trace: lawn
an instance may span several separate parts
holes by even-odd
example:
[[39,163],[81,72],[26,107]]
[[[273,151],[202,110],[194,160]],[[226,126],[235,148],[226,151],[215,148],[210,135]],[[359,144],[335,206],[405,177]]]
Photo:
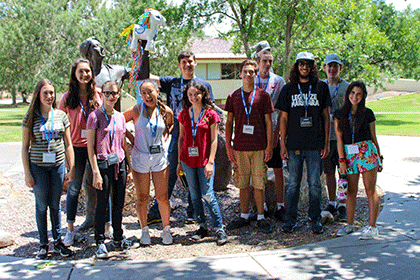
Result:
[[377,100],[368,102],[367,107],[371,108],[375,112],[420,112],[420,92],[415,94],[411,94],[398,96],[381,100]]
[[21,126],[23,118],[26,113],[28,109],[28,105],[24,106],[20,106],[15,108],[0,108],[0,142],[17,142],[22,140],[22,131]]

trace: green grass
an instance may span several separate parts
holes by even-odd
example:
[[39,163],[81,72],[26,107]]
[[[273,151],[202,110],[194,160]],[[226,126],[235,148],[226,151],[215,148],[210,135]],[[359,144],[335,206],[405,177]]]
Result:
[[403,95],[385,99],[368,102],[367,106],[375,112],[420,112],[420,92],[415,94]]
[[21,125],[23,118],[26,113],[28,109],[28,105],[14,108],[0,108],[0,142],[18,142],[22,140],[22,130]]

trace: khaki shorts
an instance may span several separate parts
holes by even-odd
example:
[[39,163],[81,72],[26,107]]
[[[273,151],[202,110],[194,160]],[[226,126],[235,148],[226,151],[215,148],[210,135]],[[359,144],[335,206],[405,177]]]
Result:
[[252,176],[252,184],[255,189],[259,189],[264,190],[267,179],[267,167],[264,161],[265,152],[264,150],[256,151],[241,151],[233,150],[234,154],[237,164],[234,164],[233,168],[234,172],[233,177],[234,175],[235,186],[240,189],[244,189],[250,186],[250,179]]

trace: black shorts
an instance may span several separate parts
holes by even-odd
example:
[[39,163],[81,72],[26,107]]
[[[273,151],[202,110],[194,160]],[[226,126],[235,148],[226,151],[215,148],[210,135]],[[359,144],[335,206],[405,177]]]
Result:
[[335,140],[331,140],[330,143],[330,151],[328,155],[324,160],[323,158],[323,170],[325,174],[330,173],[336,170],[336,166],[338,166],[339,162],[338,164],[339,157],[337,149],[337,141]]
[[269,168],[282,168],[283,166],[283,164],[280,153],[280,140],[278,140],[278,142],[276,146],[273,150],[273,155],[271,159],[266,163]]

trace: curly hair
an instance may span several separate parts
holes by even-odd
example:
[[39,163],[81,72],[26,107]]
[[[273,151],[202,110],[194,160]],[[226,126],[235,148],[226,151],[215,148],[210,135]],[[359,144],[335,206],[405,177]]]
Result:
[[96,93],[95,89],[96,85],[94,78],[94,73],[93,68],[91,64],[88,59],[82,58],[78,58],[73,64],[71,68],[71,75],[69,85],[68,93],[66,101],[65,106],[71,109],[75,109],[80,105],[79,88],[79,83],[76,77],[76,72],[77,68],[80,63],[87,63],[89,66],[92,74],[92,78],[89,82],[87,88],[89,106],[89,110],[92,111],[96,109],[99,105],[94,98]]
[[[291,69],[290,70],[288,78],[288,82],[291,83],[295,84],[299,83],[299,78],[300,76],[298,66],[300,59],[293,64]],[[314,61],[313,60],[313,65],[311,66],[311,70],[309,74],[309,79],[311,83],[311,84],[315,85],[318,82],[319,78],[319,74],[316,62]]]
[[189,101],[187,91],[188,93],[189,88],[195,88],[202,93],[202,100],[201,98],[202,104],[204,109],[213,108],[214,108],[214,106],[210,96],[208,88],[203,84],[197,81],[192,80],[194,81],[191,81],[183,87],[182,91],[183,93],[183,97],[181,103],[183,110],[192,106],[191,102]]

